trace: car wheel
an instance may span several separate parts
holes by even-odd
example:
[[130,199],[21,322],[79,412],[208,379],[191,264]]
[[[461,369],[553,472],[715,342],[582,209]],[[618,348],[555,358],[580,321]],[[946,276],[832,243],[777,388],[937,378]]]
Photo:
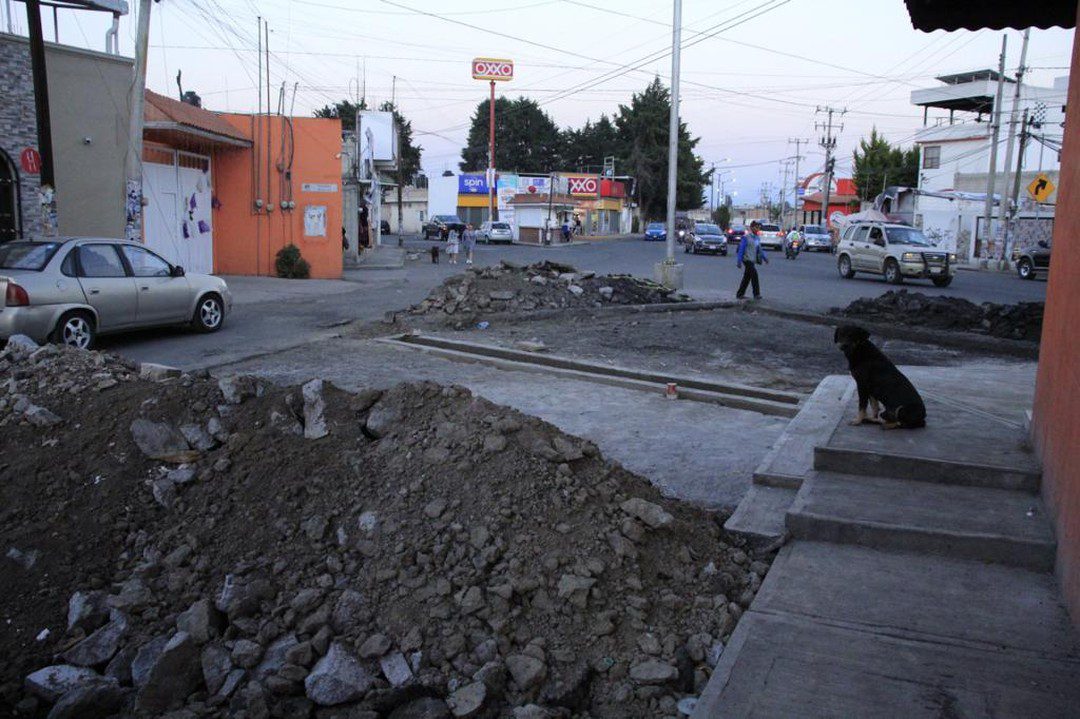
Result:
[[850,258],[848,255],[845,254],[840,256],[838,263],[838,270],[841,277],[845,279],[850,279],[854,277],[856,273],[852,268]]
[[199,299],[193,318],[192,324],[197,331],[205,333],[217,332],[222,326],[224,318],[224,310],[222,301],[217,294],[207,294]]
[[952,281],[952,277],[947,276],[945,277],[938,277],[932,278],[932,281],[935,286],[944,288],[950,285]]
[[1017,269],[1019,277],[1023,279],[1030,280],[1035,279],[1035,273],[1031,261],[1025,258],[1018,263]]
[[899,285],[903,283],[903,277],[899,265],[895,260],[891,258],[885,263],[884,274],[885,281],[890,284]]
[[93,317],[89,313],[82,311],[74,311],[65,314],[61,317],[49,339],[54,343],[87,350],[92,349],[96,341],[96,331]]

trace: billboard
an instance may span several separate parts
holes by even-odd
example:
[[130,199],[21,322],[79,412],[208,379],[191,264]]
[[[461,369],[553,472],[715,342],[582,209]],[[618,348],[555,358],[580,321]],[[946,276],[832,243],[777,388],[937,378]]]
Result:
[[513,60],[492,58],[473,58],[471,65],[473,79],[481,80],[500,81],[508,81],[513,79],[514,65]]
[[489,187],[485,175],[481,174],[464,174],[458,176],[458,194],[480,194],[485,195],[489,194]]
[[398,131],[392,112],[363,110],[358,112],[358,135],[362,143],[366,140],[370,141],[372,159],[378,163],[391,163],[396,168],[398,156]]
[[520,176],[518,183],[518,192],[524,194],[548,194],[550,186],[550,178],[546,176],[536,177],[532,177]]

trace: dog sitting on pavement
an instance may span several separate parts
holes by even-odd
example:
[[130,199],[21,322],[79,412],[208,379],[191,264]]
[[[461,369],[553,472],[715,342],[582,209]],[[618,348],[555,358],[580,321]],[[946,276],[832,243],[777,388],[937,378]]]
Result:
[[918,392],[910,381],[870,340],[868,331],[856,325],[845,325],[837,328],[834,333],[834,343],[838,344],[848,361],[850,372],[856,383],[859,403],[858,415],[850,424],[877,423],[884,429],[925,427],[926,413],[925,406]]

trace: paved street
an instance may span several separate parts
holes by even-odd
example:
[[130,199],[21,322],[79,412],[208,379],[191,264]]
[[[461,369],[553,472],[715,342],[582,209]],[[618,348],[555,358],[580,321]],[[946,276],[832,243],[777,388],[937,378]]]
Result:
[[[465,270],[465,265],[431,264],[426,253],[433,243],[411,239],[406,247],[421,253],[419,260],[408,260],[403,269],[351,271],[347,281],[291,281],[272,278],[228,277],[237,304],[223,331],[213,335],[198,335],[184,330],[159,330],[103,339],[101,347],[140,361],[154,361],[190,369],[216,366],[309,343],[335,334],[340,326],[354,320],[371,321],[382,317],[386,311],[403,308],[424,298],[431,288],[448,276]],[[771,264],[762,268],[763,293],[767,302],[821,312],[861,297],[878,295],[892,288],[877,277],[838,278],[831,255],[804,254],[794,261],[786,261],[779,253],[770,253]],[[550,258],[601,273],[625,273],[651,277],[653,264],[664,257],[664,244],[625,239],[547,248],[519,246],[480,246],[475,257],[478,265],[493,264],[504,258],[526,263]],[[961,272],[950,288],[939,289],[926,282],[910,282],[903,285],[912,291],[962,297],[975,302],[1042,301],[1045,297],[1045,281],[1025,282],[1008,273]],[[736,268],[733,252],[727,258],[679,253],[676,258],[685,264],[685,291],[698,300],[731,299],[742,272]]]

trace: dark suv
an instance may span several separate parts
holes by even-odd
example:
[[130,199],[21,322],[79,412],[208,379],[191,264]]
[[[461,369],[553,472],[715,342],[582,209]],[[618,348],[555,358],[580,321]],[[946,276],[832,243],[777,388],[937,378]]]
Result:
[[452,231],[460,235],[465,230],[465,223],[459,219],[456,215],[433,215],[422,227],[422,232],[424,239],[430,239],[434,237],[444,240],[448,239]]
[[1044,240],[1040,240],[1035,247],[1030,247],[1022,250],[1018,250],[1014,256],[1018,275],[1021,279],[1034,280],[1038,273],[1047,273],[1049,269],[1051,249],[1049,244]]

